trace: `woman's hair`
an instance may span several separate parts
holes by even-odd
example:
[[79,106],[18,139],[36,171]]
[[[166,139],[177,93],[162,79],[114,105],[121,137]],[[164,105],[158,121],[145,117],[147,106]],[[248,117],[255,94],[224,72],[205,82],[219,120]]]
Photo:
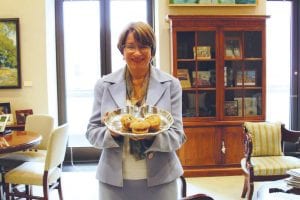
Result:
[[131,23],[121,32],[117,46],[122,55],[123,55],[123,52],[126,40],[129,33],[133,33],[135,39],[138,43],[142,45],[146,45],[151,47],[151,56],[154,57],[156,52],[156,42],[155,35],[151,26],[146,23],[142,22],[134,22],[132,23]]

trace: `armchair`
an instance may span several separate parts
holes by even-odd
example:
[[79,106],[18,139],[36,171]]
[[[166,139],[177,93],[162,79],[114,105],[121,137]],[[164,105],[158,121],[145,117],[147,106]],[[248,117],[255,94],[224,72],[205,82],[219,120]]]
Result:
[[248,200],[252,199],[254,188],[254,182],[259,181],[271,181],[280,179],[288,177],[286,173],[287,170],[296,168],[300,168],[300,159],[292,156],[286,156],[283,151],[285,142],[298,142],[300,137],[300,131],[295,131],[287,130],[283,124],[279,123],[257,122],[244,122],[245,146],[245,157],[241,161],[241,167],[243,171],[245,177],[244,181],[244,185],[242,193],[242,198],[246,198],[246,194]]

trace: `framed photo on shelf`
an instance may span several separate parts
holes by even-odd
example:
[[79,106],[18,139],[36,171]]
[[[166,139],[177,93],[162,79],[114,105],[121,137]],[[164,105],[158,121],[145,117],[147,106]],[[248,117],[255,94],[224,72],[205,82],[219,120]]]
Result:
[[2,102],[4,103],[0,103],[0,115],[3,114],[10,114],[11,112],[11,107],[9,102]]
[[189,73],[188,69],[178,69],[177,72],[177,76],[180,81],[182,88],[191,88],[191,82]]
[[193,47],[194,58],[198,60],[203,59],[211,59],[211,47],[209,46],[196,46],[198,47]]
[[240,37],[225,37],[225,44],[224,46],[225,52],[224,51],[225,59],[238,59],[242,58],[242,42]]
[[0,61],[0,89],[4,89],[21,88],[21,79],[20,58],[19,35],[19,18],[0,18],[0,32],[1,38]]
[[211,72],[209,71],[193,71],[192,74],[193,82],[192,86],[195,87],[202,87],[211,86],[211,81],[210,83],[211,77]]
[[33,114],[33,110],[31,109],[26,109],[24,110],[17,110],[15,111],[16,115],[16,121],[18,125],[21,125],[25,124],[26,120],[26,118],[28,115],[32,115]]
[[225,101],[224,104],[224,115],[227,116],[238,116],[238,101],[234,100],[235,101]]

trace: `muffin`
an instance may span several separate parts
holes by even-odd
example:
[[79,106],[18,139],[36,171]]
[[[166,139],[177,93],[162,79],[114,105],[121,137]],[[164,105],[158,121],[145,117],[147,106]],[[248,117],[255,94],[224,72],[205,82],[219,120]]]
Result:
[[149,122],[150,126],[150,131],[154,131],[154,132],[159,130],[160,128],[161,120],[160,116],[156,114],[154,114],[147,116],[145,119],[145,121]]
[[125,131],[131,130],[131,127],[130,126],[133,121],[137,119],[136,118],[130,114],[124,114],[120,119],[122,125],[122,129]]
[[131,128],[133,133],[138,134],[143,134],[148,133],[150,127],[150,123],[144,120],[138,119],[134,121],[131,124]]

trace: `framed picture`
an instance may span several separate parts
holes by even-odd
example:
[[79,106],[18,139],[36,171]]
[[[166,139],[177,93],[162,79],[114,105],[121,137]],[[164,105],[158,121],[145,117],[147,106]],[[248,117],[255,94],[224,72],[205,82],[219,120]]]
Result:
[[1,41],[0,50],[0,89],[21,88],[21,74],[20,59],[19,36],[19,19],[15,18],[13,19],[0,19],[0,37]]
[[238,59],[242,58],[242,50],[241,43],[242,45],[241,38],[239,37],[226,37],[225,40],[225,46],[224,44],[225,49],[224,56],[225,54],[225,59]]
[[177,72],[177,76],[180,81],[182,88],[190,88],[191,86],[190,76],[189,73],[188,69],[178,69]]
[[11,112],[11,107],[9,102],[3,102],[5,103],[0,103],[0,115],[3,114],[10,114]]
[[192,86],[195,87],[201,87],[210,86],[211,84],[210,79],[211,81],[211,72],[209,71],[193,71],[192,74],[193,82]]
[[26,117],[29,115],[33,114],[33,113],[32,109],[28,109],[24,110],[17,110],[15,111],[16,115],[16,121],[18,125],[20,125],[25,124],[26,120]]
[[238,101],[234,100],[235,101],[225,101],[224,104],[224,115],[227,116],[238,116]]
[[257,4],[258,0],[169,0],[170,3],[168,4],[172,5],[176,5],[187,4],[203,6],[254,6]]
[[198,60],[201,59],[211,59],[211,47],[209,46],[196,46],[198,47],[193,47],[194,58]]
[[0,115],[0,132],[4,132],[6,127],[7,122],[9,118],[9,116],[5,114],[6,115]]

